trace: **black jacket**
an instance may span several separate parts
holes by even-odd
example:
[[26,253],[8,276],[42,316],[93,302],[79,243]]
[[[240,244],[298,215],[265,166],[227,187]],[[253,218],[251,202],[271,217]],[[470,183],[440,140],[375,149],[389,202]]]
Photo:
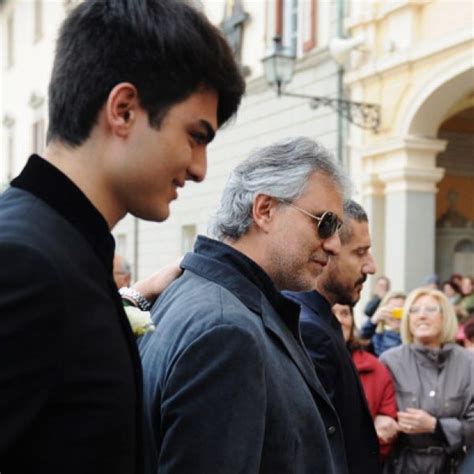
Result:
[[4,474],[132,474],[141,472],[142,444],[141,371],[137,348],[112,279],[113,241],[104,219],[79,190],[61,173],[39,157],[32,157],[20,176],[0,198],[0,470]]
[[199,236],[193,254],[187,254],[182,263],[185,273],[164,292],[151,311],[158,330],[144,335],[139,344],[143,361],[146,413],[156,441],[154,454],[150,460],[149,472],[153,474],[340,474],[347,473],[342,436],[337,416],[315,373],[313,365],[300,340],[298,322],[299,307],[281,296],[263,270],[242,254],[222,243]]
[[300,323],[301,335],[315,366],[317,374],[331,399],[339,416],[344,437],[349,471],[353,474],[379,474],[381,470],[379,459],[378,441],[373,422],[358,375],[344,341],[340,324],[331,311],[330,304],[318,293],[314,291],[302,293],[285,292],[285,295],[301,305]]

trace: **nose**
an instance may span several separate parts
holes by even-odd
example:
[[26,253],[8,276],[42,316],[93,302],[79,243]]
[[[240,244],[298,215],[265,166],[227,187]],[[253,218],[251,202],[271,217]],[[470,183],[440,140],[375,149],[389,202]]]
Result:
[[322,244],[322,248],[330,255],[338,255],[340,252],[341,247],[341,243],[340,238],[338,233],[335,233],[334,235],[324,240]]
[[368,274],[372,275],[376,273],[376,264],[374,258],[371,254],[368,254],[367,259],[367,260],[364,264],[362,271],[364,274]]
[[206,175],[207,169],[207,152],[205,147],[196,147],[193,151],[192,159],[187,171],[187,179],[192,181],[199,182],[203,181]]

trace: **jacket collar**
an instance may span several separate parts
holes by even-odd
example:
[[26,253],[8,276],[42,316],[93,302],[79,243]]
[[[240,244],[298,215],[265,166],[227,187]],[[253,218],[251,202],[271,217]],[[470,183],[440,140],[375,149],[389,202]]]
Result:
[[46,203],[77,229],[90,244],[106,268],[108,273],[112,274],[113,258],[115,247],[115,242],[110,232],[105,219],[84,194],[71,180],[58,169],[47,161],[37,155],[31,155],[20,175],[11,181],[11,186],[22,189],[32,194]]
[[294,301],[298,302],[305,305],[320,317],[328,322],[332,322],[334,318],[330,304],[321,294],[316,291],[311,291],[307,292],[285,292],[283,293]]
[[249,309],[260,316],[266,330],[278,338],[298,368],[307,383],[314,391],[327,400],[321,385],[318,380],[311,360],[305,349],[301,339],[299,327],[299,305],[283,297],[274,286],[269,277],[255,262],[226,244],[199,235],[194,248],[194,253],[187,253],[181,264],[182,268],[187,269],[225,288],[233,294]]

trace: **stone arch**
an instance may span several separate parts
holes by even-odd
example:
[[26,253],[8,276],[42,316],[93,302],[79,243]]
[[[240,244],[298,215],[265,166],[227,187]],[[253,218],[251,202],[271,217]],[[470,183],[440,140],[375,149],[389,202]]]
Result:
[[456,243],[454,250],[455,253],[474,253],[474,243],[472,240],[468,239],[463,239]]
[[448,63],[442,65],[430,75],[430,80],[415,90],[408,102],[409,106],[406,111],[400,126],[400,136],[414,135],[428,137],[435,137],[440,124],[445,120],[452,106],[472,91],[474,82],[474,68],[472,64],[472,53],[468,52],[460,55]]

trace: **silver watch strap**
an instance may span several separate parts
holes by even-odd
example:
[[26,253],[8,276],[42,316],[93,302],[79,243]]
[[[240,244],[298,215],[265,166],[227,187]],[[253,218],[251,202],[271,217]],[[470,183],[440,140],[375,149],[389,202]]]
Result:
[[134,289],[126,287],[119,288],[119,294],[127,299],[131,299],[134,303],[135,302],[139,309],[143,311],[149,311],[152,305],[141,293]]

